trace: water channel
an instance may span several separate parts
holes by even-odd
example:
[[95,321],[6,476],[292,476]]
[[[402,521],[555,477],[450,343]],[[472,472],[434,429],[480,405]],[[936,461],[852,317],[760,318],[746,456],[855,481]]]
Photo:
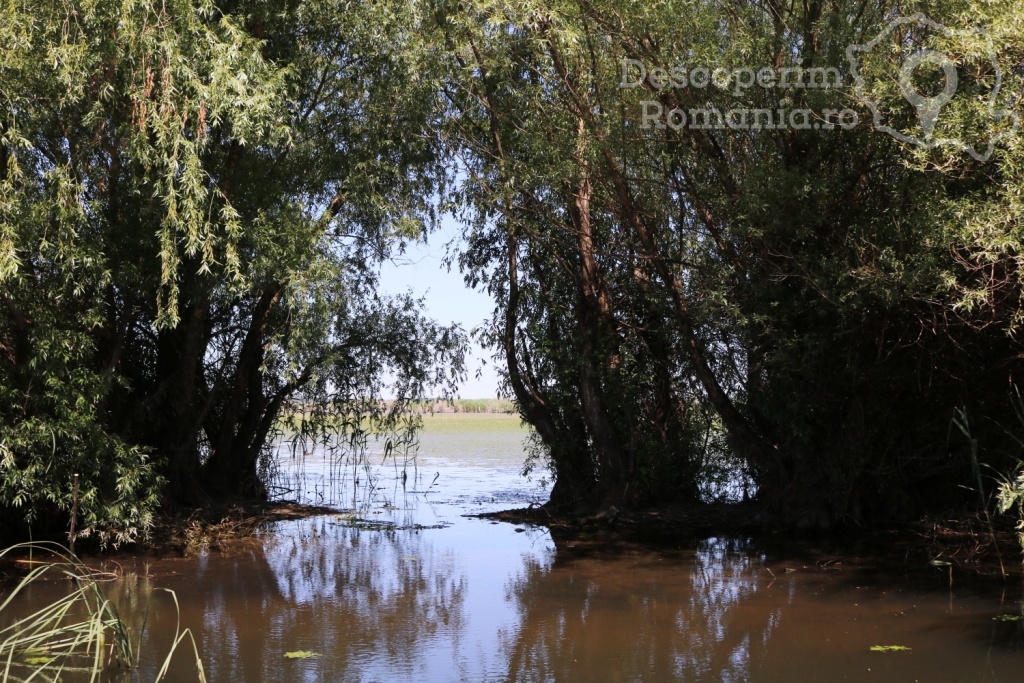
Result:
[[[523,431],[513,422],[504,425],[482,418],[479,429],[428,427],[413,468],[404,462],[405,482],[392,461],[352,470],[342,477],[316,452],[291,463],[294,494],[338,509],[333,514],[275,524],[238,552],[125,560],[124,577],[104,587],[130,621],[147,615],[140,680],[152,680],[177,624],[193,630],[209,681],[219,683],[270,681],[347,682],[438,681],[720,682],[889,681],[1024,681],[1024,644],[1019,587],[950,578],[941,570],[903,573],[878,569],[857,556],[816,558],[813,550],[766,551],[744,538],[712,538],[682,547],[589,547],[553,540],[547,529],[502,523],[466,516],[544,501],[546,484],[521,477]],[[196,681],[193,662],[177,655],[169,680]],[[899,645],[907,651],[874,652],[878,645]],[[305,659],[284,656],[297,650],[317,654]],[[33,599],[45,599],[46,589],[40,586]]]

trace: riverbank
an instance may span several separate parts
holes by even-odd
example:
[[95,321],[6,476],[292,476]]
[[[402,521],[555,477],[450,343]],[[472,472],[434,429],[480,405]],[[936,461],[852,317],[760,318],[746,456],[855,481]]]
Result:
[[481,514],[482,518],[514,524],[530,524],[549,528],[553,538],[576,548],[599,547],[605,548],[619,544],[639,544],[655,547],[670,545],[689,546],[713,537],[747,538],[765,547],[812,545],[829,548],[833,558],[852,555],[871,558],[888,567],[948,573],[952,582],[954,576],[970,575],[1008,581],[1024,579],[1021,548],[1012,520],[1006,516],[993,519],[991,528],[982,513],[923,517],[912,522],[867,528],[820,531],[796,530],[777,526],[764,518],[755,503],[670,505],[640,510],[607,510],[595,515],[577,516],[554,513],[542,506]]
[[[530,432],[516,415],[497,412],[463,412],[425,413],[419,453],[406,456],[368,454],[365,464],[335,466],[325,454],[282,449],[276,492],[291,501],[257,502],[236,500],[208,502],[204,507],[159,514],[147,539],[134,546],[121,548],[112,554],[195,556],[210,552],[236,552],[259,540],[257,536],[277,522],[335,515],[356,510],[383,496],[391,506],[408,497],[434,498],[443,487],[455,498],[490,502],[492,487],[505,492],[513,483],[522,489],[500,509],[492,505],[481,514],[489,520],[549,529],[554,539],[579,544],[640,544],[682,547],[712,537],[752,538],[771,544],[825,540],[832,548],[852,548],[863,554],[874,553],[892,565],[925,566],[931,571],[993,575],[1020,574],[1020,550],[1010,517],[997,517],[991,530],[982,515],[966,515],[923,518],[907,524],[826,532],[796,531],[778,526],[755,503],[670,505],[638,510],[607,510],[599,514],[577,515],[556,514],[544,505],[547,495],[546,472],[536,471],[534,485],[516,473],[522,471],[524,442]],[[80,539],[79,553],[99,551],[93,543]],[[503,472],[500,486],[493,480],[494,472]],[[49,540],[66,542],[66,536],[53,536]]]
[[[856,556],[892,569],[947,573],[951,579],[967,576],[1009,581],[1024,580],[1021,549],[1010,518],[996,518],[991,529],[981,514],[921,518],[913,522],[866,529],[849,529],[828,532],[784,529],[766,522],[755,503],[698,505],[669,505],[641,510],[614,510],[595,515],[574,516],[554,513],[542,505],[480,513],[474,517],[520,526],[526,525],[548,530],[556,543],[569,545],[575,549],[628,547],[690,547],[714,537],[751,539],[764,547],[827,547],[827,557],[808,560],[814,565]],[[157,523],[157,530],[147,542],[127,551],[141,554],[194,556],[210,552],[237,552],[248,544],[262,542],[256,537],[276,522],[337,515],[344,512],[338,508],[281,501],[262,503],[236,503],[226,507],[198,509],[187,515],[163,516]]]

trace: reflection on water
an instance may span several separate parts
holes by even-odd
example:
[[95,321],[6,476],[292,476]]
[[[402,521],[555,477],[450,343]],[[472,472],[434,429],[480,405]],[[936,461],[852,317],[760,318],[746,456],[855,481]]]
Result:
[[751,656],[767,645],[781,610],[778,606],[738,624],[734,616],[736,607],[757,590],[760,583],[753,569],[761,563],[734,542],[711,540],[694,552],[677,555],[633,553],[611,557],[558,558],[551,568],[536,564],[511,584],[510,595],[519,606],[520,620],[515,635],[501,643],[508,663],[507,680],[536,681],[633,681],[748,680]]
[[[1020,681],[1024,660],[1017,622],[995,622],[994,615],[1022,613],[1018,598],[969,594],[938,575],[930,586],[848,569],[822,570],[776,556],[770,559],[742,539],[710,539],[693,548],[651,550],[628,547],[609,549],[553,540],[546,530],[493,523],[462,515],[543,500],[544,487],[518,477],[518,452],[481,462],[437,452],[425,454],[404,486],[391,465],[368,469],[339,489],[339,514],[278,524],[246,552],[193,559],[167,558],[125,566],[126,578],[106,587],[137,630],[147,618],[140,680],[152,680],[179,620],[167,588],[176,592],[182,626],[192,628],[210,681],[229,683],[265,681],[608,681],[971,681]],[[171,680],[197,680],[187,652],[177,654]],[[308,457],[303,465],[307,489],[328,465]],[[909,653],[872,654],[870,646],[891,644],[912,647]],[[62,585],[35,588],[32,599],[41,601]],[[312,659],[287,659],[284,653],[303,650],[321,654]]]
[[[466,574],[457,570],[452,554],[437,546],[425,535],[412,531],[359,531],[327,518],[289,523],[282,536],[268,543],[265,552],[242,558],[208,558],[193,576],[185,578],[201,595],[191,592],[187,600],[201,606],[203,655],[213,681],[302,680],[437,680],[444,671],[431,661],[438,645],[457,641],[465,629]],[[299,650],[322,653],[319,659],[292,661],[284,659],[284,652]]]

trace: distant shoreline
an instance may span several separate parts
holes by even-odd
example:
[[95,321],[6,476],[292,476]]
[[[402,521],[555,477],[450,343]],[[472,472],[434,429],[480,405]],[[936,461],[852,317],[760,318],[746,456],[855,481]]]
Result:
[[457,399],[451,403],[444,401],[419,401],[410,405],[410,409],[414,412],[423,414],[434,413],[471,413],[513,414],[517,413],[514,403],[508,399],[496,398],[488,398],[484,399]]

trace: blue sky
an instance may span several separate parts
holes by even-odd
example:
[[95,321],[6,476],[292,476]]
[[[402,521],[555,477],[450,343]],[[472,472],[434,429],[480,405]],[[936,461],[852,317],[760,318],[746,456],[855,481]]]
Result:
[[[451,218],[446,218],[440,230],[430,235],[427,243],[411,244],[405,254],[382,266],[380,282],[384,292],[395,293],[410,291],[417,297],[425,297],[426,311],[429,316],[444,324],[459,323],[468,332],[481,325],[490,316],[493,306],[488,294],[467,288],[455,264],[450,273],[443,263],[447,244],[459,235],[459,227]],[[468,378],[460,388],[460,398],[494,398],[497,394],[498,379],[490,355],[474,343],[467,361]],[[481,376],[476,378],[478,369]]]

